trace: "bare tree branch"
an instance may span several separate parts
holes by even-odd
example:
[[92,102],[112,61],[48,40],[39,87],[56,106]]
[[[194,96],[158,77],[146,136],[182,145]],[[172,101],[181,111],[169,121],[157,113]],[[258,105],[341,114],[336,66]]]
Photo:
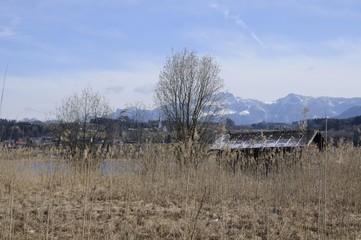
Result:
[[165,116],[172,125],[177,133],[180,141],[190,139],[194,140],[194,137],[197,131],[202,135],[203,132],[207,131],[207,127],[220,110],[220,106],[223,102],[223,95],[220,93],[224,86],[223,81],[219,75],[220,71],[220,67],[215,61],[213,57],[209,56],[198,57],[196,52],[185,49],[183,51],[175,53],[168,57],[164,66],[160,73],[155,92],[154,99],[156,103],[162,110]]

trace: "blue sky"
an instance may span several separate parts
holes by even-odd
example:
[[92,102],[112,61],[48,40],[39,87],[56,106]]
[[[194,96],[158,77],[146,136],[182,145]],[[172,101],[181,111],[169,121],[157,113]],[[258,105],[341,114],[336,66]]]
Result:
[[217,0],[212,1],[140,0],[105,0],[101,1],[85,0],[1,0],[0,9],[0,75],[2,81],[8,64],[4,99],[0,118],[19,119],[27,117],[50,118],[55,107],[65,97],[89,85],[106,97],[113,109],[120,108],[139,102],[151,107],[153,103],[153,90],[165,60],[172,50],[177,51],[186,48],[197,51],[199,55],[211,54],[221,66],[221,76],[225,82],[226,90],[242,98],[253,98],[265,101],[272,101],[291,93],[313,96],[360,97],[361,80],[361,1],[357,0]]

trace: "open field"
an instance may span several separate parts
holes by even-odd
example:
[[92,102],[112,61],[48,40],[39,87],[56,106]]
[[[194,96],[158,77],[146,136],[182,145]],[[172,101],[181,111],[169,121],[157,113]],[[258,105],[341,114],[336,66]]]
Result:
[[[299,163],[287,163],[286,158],[266,176],[262,167],[251,166],[242,171],[237,169],[246,166],[240,163],[236,166],[236,174],[225,163],[229,157],[225,157],[218,163],[214,156],[207,156],[206,152],[196,146],[190,148],[168,145],[146,145],[139,150],[129,148],[113,149],[111,163],[123,163],[115,166],[137,165],[129,171],[110,171],[106,173],[98,171],[78,171],[71,168],[64,168],[57,156],[56,151],[40,152],[33,150],[0,150],[0,239],[361,239],[361,149],[345,144],[338,148],[329,148],[325,153],[312,149],[305,150]],[[36,171],[31,167],[33,162],[53,162],[55,167],[41,171]]]

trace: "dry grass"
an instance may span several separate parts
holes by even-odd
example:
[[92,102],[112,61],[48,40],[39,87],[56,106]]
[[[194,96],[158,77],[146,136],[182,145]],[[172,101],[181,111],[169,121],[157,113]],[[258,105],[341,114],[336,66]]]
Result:
[[[64,169],[63,165],[52,170],[33,171],[31,162],[60,162],[56,157],[56,151],[44,153],[25,150],[0,150],[0,239],[7,239],[361,239],[361,149],[346,145],[320,153],[314,149],[305,150],[302,154],[302,164],[287,164],[285,159],[279,159],[278,169],[273,169],[266,177],[262,168],[250,167],[246,170],[233,172],[225,163],[230,156],[220,159],[220,165],[213,156],[208,156],[203,149],[198,146],[189,147],[169,145],[144,145],[141,150],[128,147],[113,149],[113,162],[136,166],[133,170],[116,174],[114,170],[105,175],[98,171],[76,171],[70,168]],[[237,168],[245,166],[238,162]]]

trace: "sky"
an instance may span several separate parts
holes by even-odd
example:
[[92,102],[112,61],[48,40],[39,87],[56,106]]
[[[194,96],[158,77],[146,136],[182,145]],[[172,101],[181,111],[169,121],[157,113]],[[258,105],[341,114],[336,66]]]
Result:
[[0,87],[6,78],[0,118],[20,120],[26,118],[51,119],[55,109],[63,99],[89,86],[104,96],[113,110],[141,103],[150,109],[153,105],[153,92],[166,58],[173,52],[186,49],[196,51],[199,56],[212,55],[222,69],[220,75],[225,83],[225,90],[241,98],[251,98],[269,102],[293,93],[309,96],[352,97],[361,97],[361,0],[355,0],[197,0],[101,0],[0,0]]

